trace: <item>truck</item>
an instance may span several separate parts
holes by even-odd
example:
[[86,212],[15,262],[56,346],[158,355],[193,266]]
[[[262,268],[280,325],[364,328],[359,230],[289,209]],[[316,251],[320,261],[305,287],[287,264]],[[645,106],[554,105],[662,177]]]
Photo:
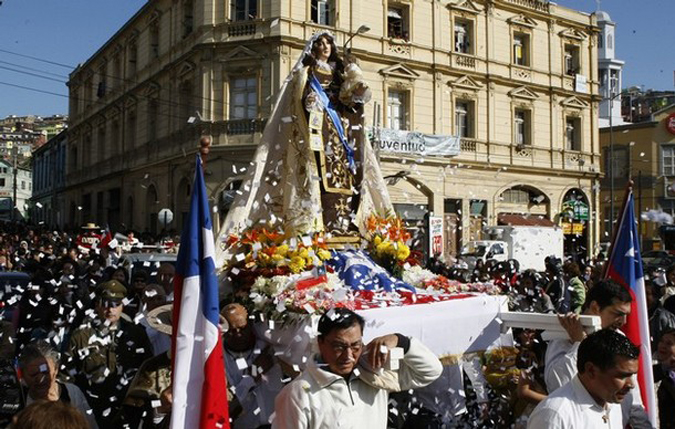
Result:
[[460,257],[472,269],[480,258],[484,263],[489,260],[504,261],[511,259],[517,260],[520,265],[520,270],[530,269],[545,271],[545,257],[552,256],[563,260],[563,244],[564,240],[562,229],[558,227],[528,226],[492,226],[485,229],[489,239],[468,242],[462,249]]

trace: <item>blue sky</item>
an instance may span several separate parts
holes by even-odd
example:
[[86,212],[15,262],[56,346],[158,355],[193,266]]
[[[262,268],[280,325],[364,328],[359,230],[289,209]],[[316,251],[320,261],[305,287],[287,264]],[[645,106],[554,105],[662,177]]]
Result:
[[[64,83],[70,70],[64,67],[17,56],[7,52],[14,52],[73,67],[87,59],[125,23],[148,0],[3,0],[0,10],[0,118],[11,114],[20,115],[35,114],[44,116],[67,113],[67,89]],[[642,85],[646,88],[674,90],[673,76],[675,61],[672,44],[675,40],[672,31],[672,21],[675,16],[675,0],[604,0],[601,6],[617,24],[617,56],[626,62],[624,73],[624,86]],[[557,0],[559,5],[592,13],[597,8],[595,0]],[[63,95],[62,97],[6,86],[7,83]],[[46,72],[56,81],[30,76],[25,72],[39,74]],[[20,69],[21,74],[7,69]]]

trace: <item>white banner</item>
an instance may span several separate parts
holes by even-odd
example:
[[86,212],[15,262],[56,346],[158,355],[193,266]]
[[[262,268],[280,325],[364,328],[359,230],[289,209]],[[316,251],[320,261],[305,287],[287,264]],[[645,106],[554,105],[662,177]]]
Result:
[[398,130],[382,128],[372,128],[368,130],[374,144],[379,151],[384,152],[425,156],[457,156],[460,152],[460,138],[456,136],[444,136],[424,134],[419,132]]

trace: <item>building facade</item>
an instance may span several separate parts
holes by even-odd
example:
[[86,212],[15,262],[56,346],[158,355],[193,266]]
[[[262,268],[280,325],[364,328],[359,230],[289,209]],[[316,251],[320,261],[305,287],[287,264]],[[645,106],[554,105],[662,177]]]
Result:
[[39,148],[34,151],[32,157],[32,167],[33,193],[31,199],[31,220],[35,223],[39,223],[49,226],[63,226],[66,222],[64,209],[65,205],[64,197],[66,170],[66,154],[68,142],[67,138],[68,132],[64,130]]
[[[31,170],[20,166],[14,167],[14,163],[4,160],[0,160],[0,219],[7,220],[13,219],[18,220],[24,220],[28,219],[31,194],[32,194],[32,187]],[[12,213],[15,208],[14,217]]]
[[[599,32],[595,17],[540,0],[458,0],[437,2],[329,0],[252,0],[229,2],[210,0],[156,0],[149,2],[95,54],[70,75],[70,131],[67,154],[66,218],[79,223],[90,221],[157,233],[159,209],[170,208],[177,216],[172,227],[179,229],[187,210],[193,163],[200,135],[209,133],[213,142],[207,162],[206,182],[219,215],[223,213],[248,165],[279,90],[310,36],[319,29],[332,30],[340,47],[355,33],[350,45],[374,94],[365,111],[368,124],[375,128],[460,137],[458,155],[425,157],[421,153],[380,150],[380,160],[396,207],[403,217],[415,219],[427,211],[444,218],[446,253],[455,253],[463,242],[481,237],[484,226],[507,222],[530,222],[533,218],[568,228],[567,248],[576,253],[590,253],[599,238],[595,213],[599,205],[600,149],[598,133],[599,76],[596,40]],[[585,215],[570,215],[569,206],[585,205]]]
[[616,220],[622,205],[628,180],[632,179],[634,183],[633,188],[643,250],[662,249],[675,250],[675,228],[671,225],[667,225],[661,212],[673,217],[675,213],[675,104],[652,114],[651,120],[600,130],[601,145],[606,158],[605,176],[602,180],[602,209],[606,220],[603,226],[603,235],[608,241],[611,234],[609,220],[611,216],[612,198],[614,202],[614,219]]

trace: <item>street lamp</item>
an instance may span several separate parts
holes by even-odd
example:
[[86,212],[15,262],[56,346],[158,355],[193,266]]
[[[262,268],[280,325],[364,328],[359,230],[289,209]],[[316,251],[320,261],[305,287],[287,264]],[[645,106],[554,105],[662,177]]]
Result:
[[[346,48],[349,43],[350,45],[350,43],[355,36],[361,34],[368,32],[371,28],[367,25],[363,24],[357,29],[355,33],[350,36],[345,42],[343,46],[343,52],[347,52]],[[351,51],[351,44],[349,50]]]
[[614,150],[613,127],[613,100],[623,94],[619,92],[605,99],[609,101],[609,127],[610,147],[609,164],[610,186],[610,231],[612,231],[614,226],[614,178],[615,174],[614,169]]

